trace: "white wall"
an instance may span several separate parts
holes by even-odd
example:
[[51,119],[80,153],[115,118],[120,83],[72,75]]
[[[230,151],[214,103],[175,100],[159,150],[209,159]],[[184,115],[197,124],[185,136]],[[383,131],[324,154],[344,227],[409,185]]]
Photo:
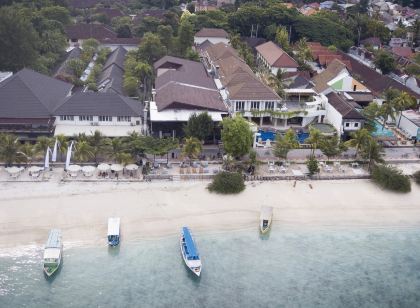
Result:
[[398,127],[403,130],[410,134],[411,137],[417,136],[417,133],[420,128],[419,127],[404,116],[402,116],[400,120],[399,118],[397,121],[397,124],[399,120],[400,121]]
[[201,44],[207,40],[213,44],[223,43],[227,44],[231,44],[230,43],[228,38],[218,37],[194,37],[194,44],[197,44],[195,45]]
[[325,105],[326,112],[325,121],[326,122],[334,126],[334,127],[340,135],[343,133],[342,124],[342,116],[331,104],[327,102]]
[[[94,123],[98,123],[98,126],[127,126],[138,125],[142,125],[142,121],[140,117],[131,117],[131,121],[129,122],[118,122],[116,116],[112,117],[112,121],[108,122],[100,122],[98,116],[93,116],[93,121],[81,121],[79,120],[79,116],[74,116],[74,120],[73,121],[69,120],[62,120],[61,121],[60,116],[56,116],[55,119],[55,124],[75,125],[79,125],[83,126],[88,125],[92,125],[92,128],[96,126],[92,124]],[[138,120],[139,124],[136,124]]]

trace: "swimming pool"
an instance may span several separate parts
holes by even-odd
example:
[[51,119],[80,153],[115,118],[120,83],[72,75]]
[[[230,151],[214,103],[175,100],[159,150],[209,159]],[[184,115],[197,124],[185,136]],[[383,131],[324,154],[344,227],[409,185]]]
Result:
[[395,136],[394,132],[393,131],[382,126],[383,125],[376,121],[374,121],[374,130],[371,134],[375,137],[383,137],[394,138]]
[[[271,131],[267,131],[259,130],[258,132],[260,135],[261,140],[264,142],[268,139],[270,139],[270,141],[274,141],[276,137],[276,133]],[[305,140],[309,137],[309,133],[301,131],[296,133],[296,137],[298,141],[300,144],[305,143]]]

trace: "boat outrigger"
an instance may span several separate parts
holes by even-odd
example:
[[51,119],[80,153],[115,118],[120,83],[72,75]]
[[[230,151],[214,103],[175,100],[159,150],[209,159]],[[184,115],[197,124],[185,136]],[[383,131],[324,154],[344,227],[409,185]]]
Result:
[[107,235],[108,243],[110,246],[115,246],[119,245],[120,237],[120,218],[115,217],[113,218],[108,218],[108,231]]
[[45,274],[49,277],[53,275],[57,270],[60,266],[62,259],[62,254],[63,246],[62,241],[61,230],[57,229],[52,229],[49,234],[49,235],[44,251],[44,270]]
[[262,234],[264,234],[268,232],[271,227],[273,214],[273,209],[272,207],[268,207],[264,206],[261,208],[260,221],[260,230]]
[[202,267],[201,260],[196,246],[188,227],[183,227],[181,236],[180,241],[181,251],[184,261],[186,265],[195,275],[200,276]]

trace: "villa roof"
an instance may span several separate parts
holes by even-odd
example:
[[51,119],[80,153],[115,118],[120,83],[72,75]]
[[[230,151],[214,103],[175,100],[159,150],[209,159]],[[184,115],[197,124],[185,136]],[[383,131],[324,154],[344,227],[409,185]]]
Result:
[[327,67],[324,71],[317,75],[312,78],[312,80],[315,85],[314,89],[319,93],[320,93],[324,91],[329,88],[328,82],[335,78],[339,73],[345,69],[346,69],[346,65],[340,61],[336,59],[334,59]]
[[74,59],[76,59],[80,57],[82,52],[81,48],[77,47],[74,48],[66,53],[65,57],[61,63],[56,69],[53,75],[55,77],[61,75],[68,75],[72,76],[73,75],[73,71],[68,65],[69,60]]
[[328,103],[334,107],[342,116],[343,119],[364,119],[363,115],[356,110],[353,105],[349,102],[341,95],[334,92],[332,92],[327,95],[326,95],[328,99]]
[[138,101],[129,98],[115,93],[93,92],[79,92],[62,100],[53,113],[57,116],[64,115],[87,115],[110,116],[140,116],[142,113],[142,104]]
[[124,48],[120,46],[111,53],[108,57],[99,76],[97,86],[102,87],[104,88],[98,90],[105,92],[111,91],[119,94],[123,94],[123,89],[124,67],[124,63],[127,52]]
[[214,37],[229,38],[229,34],[223,29],[213,28],[202,28],[201,30],[197,32],[194,36],[197,37]]
[[64,82],[25,68],[7,79],[0,83],[0,114],[2,118],[37,118],[50,117],[54,108],[58,102],[69,94],[74,85]]
[[270,66],[275,67],[284,68],[282,67],[289,68],[297,68],[298,66],[297,62],[291,57],[281,48],[271,41],[259,45],[255,48],[261,55],[267,61]]
[[68,38],[73,39],[86,39],[93,38],[97,40],[103,44],[108,44],[131,45],[136,45],[140,43],[141,39],[136,37],[126,38],[121,38],[117,37],[117,33],[111,28],[107,26],[102,24],[90,23],[89,24],[83,23],[76,23],[78,24],[69,25],[65,27],[65,31]]

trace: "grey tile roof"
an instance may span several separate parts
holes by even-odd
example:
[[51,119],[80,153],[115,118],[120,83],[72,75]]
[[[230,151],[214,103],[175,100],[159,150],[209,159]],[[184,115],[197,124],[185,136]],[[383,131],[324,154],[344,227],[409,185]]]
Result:
[[229,34],[223,29],[217,28],[202,28],[201,30],[197,32],[194,36],[197,37],[214,37],[229,38]]
[[335,109],[342,115],[343,119],[364,119],[363,115],[356,110],[352,103],[347,101],[344,97],[334,92],[332,92],[327,95],[328,101],[334,108]]
[[108,116],[141,116],[144,108],[140,102],[114,93],[88,92],[80,92],[64,99],[54,111],[54,115],[58,116],[63,115],[85,115]]
[[109,55],[107,60],[104,65],[102,71],[99,76],[97,85],[100,92],[107,92],[111,91],[119,94],[123,94],[124,64],[125,58],[127,51],[122,47],[118,47]]
[[81,48],[77,47],[75,47],[70,51],[66,53],[65,57],[62,62],[55,70],[53,75],[54,77],[59,76],[73,76],[74,74],[72,69],[68,67],[68,64],[69,60],[74,59],[80,58],[82,52]]
[[29,69],[22,69],[22,70],[0,83],[0,116],[6,118],[37,118],[48,117],[52,115],[52,111],[61,100],[68,95],[71,90],[73,85],[36,72]]

